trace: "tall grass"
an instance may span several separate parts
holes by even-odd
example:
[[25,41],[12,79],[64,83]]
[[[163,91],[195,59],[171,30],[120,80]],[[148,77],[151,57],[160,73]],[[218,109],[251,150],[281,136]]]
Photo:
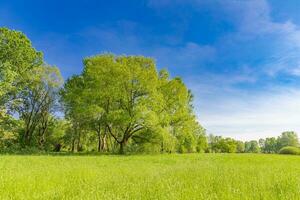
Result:
[[188,200],[195,199],[266,199],[300,199],[300,157],[296,156],[249,154],[194,154],[178,155],[172,154],[170,155],[116,156],[10,156],[0,156],[0,199],[102,199],[184,199]]

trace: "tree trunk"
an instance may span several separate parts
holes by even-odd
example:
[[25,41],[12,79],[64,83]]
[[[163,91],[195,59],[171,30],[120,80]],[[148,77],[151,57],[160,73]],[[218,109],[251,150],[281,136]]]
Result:
[[102,149],[103,151],[107,151],[107,137],[108,136],[104,135],[102,140],[103,144],[102,145]]
[[111,138],[108,134],[107,132],[107,128],[106,126],[104,131],[105,139],[105,143],[106,149],[105,149],[107,153],[108,151],[109,153],[110,149],[109,145],[111,145]]
[[26,129],[23,137],[23,144],[22,144],[24,147],[28,145],[28,139],[29,133],[28,129]]
[[102,151],[101,150],[101,136],[99,131],[98,133],[98,152]]
[[124,154],[124,145],[123,140],[120,144],[119,142],[120,146],[119,154],[120,152],[120,154]]
[[73,138],[71,150],[73,153],[75,149],[75,138]]
[[82,150],[80,144],[81,140],[80,142],[80,137],[79,135],[77,142],[77,152],[80,152]]
[[128,140],[124,139],[119,143],[120,145],[120,149],[119,153],[122,154],[126,153],[125,152],[124,149],[127,143],[127,141]]
[[164,143],[162,141],[161,146],[161,152],[164,152]]
[[101,126],[99,122],[97,125],[96,133],[97,131],[98,141],[98,149],[97,147],[99,153],[101,150],[101,144],[102,146],[101,137]]

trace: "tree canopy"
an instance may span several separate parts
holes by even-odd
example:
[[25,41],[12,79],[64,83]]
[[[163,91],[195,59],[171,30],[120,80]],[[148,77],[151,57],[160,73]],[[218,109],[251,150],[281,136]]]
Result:
[[[98,138],[98,150],[101,150],[101,146],[107,150],[109,144],[111,150],[118,144],[120,153],[124,153],[124,148],[129,144],[131,149],[135,148],[142,149],[150,145],[157,151],[187,151],[191,152],[196,151],[196,142],[198,135],[203,134],[201,127],[197,122],[192,110],[191,103],[191,96],[190,92],[179,78],[170,79],[166,69],[158,73],[153,59],[140,56],[117,56],[110,54],[104,54],[84,59],[84,69],[81,75],[75,76],[66,81],[65,86],[61,93],[64,107],[66,111],[66,115],[73,123],[74,128],[84,122],[82,125],[95,132]],[[81,141],[78,137],[77,143]]]

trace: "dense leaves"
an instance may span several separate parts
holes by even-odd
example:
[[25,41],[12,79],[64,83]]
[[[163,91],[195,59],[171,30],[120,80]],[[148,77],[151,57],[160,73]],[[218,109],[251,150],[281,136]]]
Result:
[[[81,75],[75,76],[66,81],[64,89],[61,91],[62,97],[62,101],[66,112],[66,116],[72,123],[72,127],[79,132],[74,139],[71,149],[76,150],[73,144],[77,143],[77,151],[84,146],[84,142],[93,131],[98,141],[98,151],[118,151],[124,154],[125,148],[132,151],[179,152],[195,152],[203,144],[197,144],[197,139],[203,134],[203,130],[197,122],[192,110],[191,103],[191,96],[190,92],[179,78],[170,79],[168,74],[165,70],[160,73],[156,72],[156,67],[153,59],[140,56],[117,56],[110,54],[104,54],[84,59],[84,69]],[[202,139],[200,143],[205,141]]]

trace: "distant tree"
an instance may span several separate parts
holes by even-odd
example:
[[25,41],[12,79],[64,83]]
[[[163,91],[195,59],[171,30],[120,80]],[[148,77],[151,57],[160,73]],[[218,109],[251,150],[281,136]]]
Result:
[[208,140],[209,145],[208,146],[209,152],[220,153],[227,153],[244,152],[244,143],[240,141],[237,141],[231,138],[224,138],[220,136],[217,136],[209,135]]
[[260,151],[259,145],[257,141],[253,140],[245,142],[245,152],[248,153],[259,153]]
[[298,147],[299,145],[299,141],[298,137],[296,133],[292,131],[286,131],[281,134],[281,136],[279,136],[277,140],[278,140],[278,150],[286,146],[293,146]]
[[237,149],[237,144],[235,140],[231,138],[222,138],[219,142],[219,147],[222,153],[235,153]]
[[259,144],[260,150],[261,148],[262,152],[265,147],[265,140],[266,139],[260,138],[258,142]]
[[274,153],[278,152],[279,148],[278,150],[278,142],[276,138],[274,137],[270,137],[272,138],[266,138],[264,142],[264,146],[262,147],[262,151],[265,153]]
[[245,145],[243,141],[236,141],[236,152],[239,153],[244,153],[245,151]]
[[221,151],[219,147],[219,141],[223,138],[220,136],[214,136],[213,134],[209,134],[208,139],[208,146],[209,152],[216,153],[222,152]]

